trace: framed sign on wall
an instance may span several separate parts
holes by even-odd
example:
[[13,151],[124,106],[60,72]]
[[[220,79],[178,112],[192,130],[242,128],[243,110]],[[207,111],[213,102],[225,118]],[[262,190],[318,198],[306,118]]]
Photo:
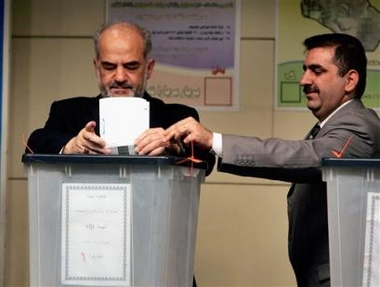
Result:
[[180,1],[164,0],[157,1],[141,0],[107,0],[107,22],[122,20],[137,24],[149,30],[152,35],[153,48],[150,56],[156,60],[154,73],[147,86],[148,93],[163,100],[168,103],[181,103],[195,107],[200,110],[238,110],[238,94],[240,35],[240,0],[224,0],[206,1],[202,0],[188,1]]

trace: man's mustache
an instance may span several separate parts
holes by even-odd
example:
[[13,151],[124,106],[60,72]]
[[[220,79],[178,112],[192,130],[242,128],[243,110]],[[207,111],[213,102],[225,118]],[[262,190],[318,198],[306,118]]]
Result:
[[113,88],[131,89],[135,88],[131,85],[127,83],[120,84],[116,83],[111,83],[109,87],[110,88],[112,89]]
[[318,87],[317,87],[314,85],[304,85],[303,87],[303,91],[305,94],[312,93],[318,93],[319,91]]

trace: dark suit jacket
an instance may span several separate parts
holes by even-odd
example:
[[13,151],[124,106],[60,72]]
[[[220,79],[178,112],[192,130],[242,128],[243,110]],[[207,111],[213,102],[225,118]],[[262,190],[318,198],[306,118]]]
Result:
[[380,119],[373,110],[366,109],[360,100],[354,100],[335,113],[324,125],[314,140],[285,140],[273,138],[263,140],[256,137],[245,137],[229,135],[223,135],[223,157],[218,164],[219,171],[241,175],[293,182],[288,195],[289,239],[289,257],[296,275],[298,286],[322,286],[324,282],[329,281],[329,256],[326,185],[322,180],[322,175],[320,167],[322,158],[333,157],[332,150],[341,151],[351,135],[354,135],[343,157],[356,158],[363,158],[380,157]]
[[[53,102],[51,106],[48,119],[44,127],[33,131],[28,140],[28,145],[34,153],[53,154],[58,154],[62,148],[72,137],[76,136],[83,127],[90,121],[97,121],[96,134],[99,135],[99,100],[102,96],[95,97],[81,97],[71,98]],[[159,99],[151,97],[148,93],[144,93],[144,97],[150,104],[150,128],[161,127],[165,129],[178,121],[188,117],[192,117],[199,121],[199,116],[196,110],[188,106],[177,104],[166,104]],[[208,165],[206,172],[207,176],[211,172],[215,163],[215,156],[208,153],[208,151],[203,151],[195,147],[194,150],[195,157],[207,161]],[[190,149],[187,147],[185,156],[190,156]]]

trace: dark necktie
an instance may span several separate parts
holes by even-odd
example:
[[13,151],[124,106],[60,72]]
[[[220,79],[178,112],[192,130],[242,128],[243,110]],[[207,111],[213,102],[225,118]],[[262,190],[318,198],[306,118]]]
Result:
[[308,140],[310,140],[314,139],[317,135],[321,128],[319,124],[316,124],[312,129],[309,134]]

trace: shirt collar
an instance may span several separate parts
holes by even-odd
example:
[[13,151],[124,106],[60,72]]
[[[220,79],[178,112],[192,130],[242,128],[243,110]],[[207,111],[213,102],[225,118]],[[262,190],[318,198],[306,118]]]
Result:
[[342,104],[337,108],[324,120],[320,123],[319,124],[321,128],[325,125],[328,120],[341,109],[348,104],[354,100],[355,99],[351,99],[347,101]]

